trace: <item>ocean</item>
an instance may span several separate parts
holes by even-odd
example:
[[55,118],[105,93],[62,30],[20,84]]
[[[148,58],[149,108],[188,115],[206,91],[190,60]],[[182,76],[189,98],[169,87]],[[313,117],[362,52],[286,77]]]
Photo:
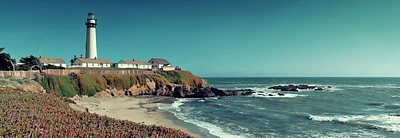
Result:
[[[245,96],[240,95],[229,97],[198,99],[179,99],[171,104],[159,104],[159,109],[169,111],[177,118],[191,125],[186,126],[202,133],[207,137],[212,138],[218,137],[227,138],[244,137],[242,138],[283,137],[396,137],[400,137],[400,116],[392,116],[395,114],[400,114],[400,78],[206,78],[211,86],[222,89],[252,89],[258,92],[251,95]],[[307,90],[303,90],[296,92],[283,92],[285,96],[277,96],[281,91],[272,90],[267,88],[276,85],[287,85],[290,84],[308,84],[327,87],[332,86],[327,90],[321,91]],[[267,96],[272,93],[275,96]]]

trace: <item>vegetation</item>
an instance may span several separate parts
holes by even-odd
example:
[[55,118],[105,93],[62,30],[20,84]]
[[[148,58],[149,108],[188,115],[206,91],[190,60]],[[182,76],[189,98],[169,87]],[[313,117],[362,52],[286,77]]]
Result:
[[202,81],[200,77],[196,76],[191,73],[187,71],[169,71],[165,72],[160,72],[155,74],[151,74],[115,75],[81,74],[77,74],[77,77],[69,76],[65,76],[45,75],[41,82],[41,84],[48,93],[55,93],[61,96],[66,97],[71,97],[77,95],[75,94],[92,96],[101,91],[105,90],[108,86],[119,90],[129,89],[131,87],[135,85],[146,85],[146,79],[147,79],[156,83],[156,87],[160,88],[169,84],[187,84],[193,86],[197,86],[201,85]]
[[[15,59],[11,59],[11,58],[10,54],[2,52],[2,51],[6,48],[2,47],[0,49],[0,70],[11,71],[13,70],[13,63],[14,65],[16,64]],[[17,68],[14,69],[17,70]]]
[[[24,70],[26,71],[31,69],[31,67],[35,67],[34,68],[36,69],[41,66],[40,62],[38,58],[32,55],[29,56],[20,58],[20,62],[25,64],[19,65],[18,69],[20,70]],[[38,66],[36,67],[33,66]]]
[[63,97],[72,97],[76,95],[77,95],[77,87],[76,83],[67,76],[66,76],[47,75],[46,75],[41,82],[42,87],[45,89],[47,93],[55,93]]
[[99,92],[106,89],[106,85],[107,85],[106,81],[101,75],[87,74],[80,74],[77,76],[77,80],[74,80],[78,82],[79,95],[85,95],[92,96],[98,92]]
[[28,93],[22,94],[16,93],[0,92],[0,137],[25,137],[29,138],[34,137],[43,137],[47,138],[52,137],[125,137],[123,138],[132,137],[138,138],[141,137],[152,137],[156,138],[161,137],[190,137],[188,134],[171,128],[153,125],[149,126],[124,120],[119,120],[99,115],[76,111],[70,108],[69,105],[53,95],[47,94],[40,94]]
[[160,74],[166,78],[166,79],[175,84],[187,84],[193,86],[197,86],[201,85],[202,81],[203,80],[199,77],[195,75],[188,71],[177,71],[173,70],[175,71],[163,71],[158,73]]

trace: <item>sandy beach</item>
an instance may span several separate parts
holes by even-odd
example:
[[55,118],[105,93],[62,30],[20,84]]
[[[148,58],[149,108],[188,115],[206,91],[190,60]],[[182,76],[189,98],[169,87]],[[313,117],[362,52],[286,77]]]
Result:
[[196,138],[200,138],[205,136],[203,134],[195,133],[191,131],[184,127],[178,125],[173,122],[173,120],[168,119],[164,116],[169,113],[162,110],[157,109],[157,102],[164,99],[152,97],[144,97],[140,98],[130,97],[106,98],[84,97],[76,97],[72,99],[77,103],[69,105],[75,110],[84,111],[86,107],[90,113],[95,113],[101,115],[105,115],[114,118],[123,120],[127,120],[135,122],[139,122],[143,123],[147,125],[159,125],[173,128],[178,129],[187,133],[191,135]]

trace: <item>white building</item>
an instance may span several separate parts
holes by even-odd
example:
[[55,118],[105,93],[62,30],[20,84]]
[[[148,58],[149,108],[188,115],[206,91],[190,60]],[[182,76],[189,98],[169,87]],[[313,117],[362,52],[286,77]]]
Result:
[[97,19],[92,11],[91,10],[88,14],[87,20],[85,24],[87,29],[86,40],[86,58],[93,59],[97,58],[97,50],[96,37],[96,33]]
[[80,67],[97,68],[107,68],[111,67],[112,62],[110,60],[106,59],[95,59],[81,58],[77,58],[72,62],[72,66],[70,67]]
[[149,63],[144,61],[130,60],[120,60],[119,62],[115,64],[115,67],[118,68],[130,68],[145,69],[152,69],[152,65]]
[[67,66],[65,61],[63,59],[59,58],[49,58],[39,57],[39,62],[40,62],[42,66],[52,65],[55,66],[67,68],[65,67]]
[[152,58],[149,60],[150,61],[148,62],[152,64],[152,68],[155,69],[163,69],[164,66],[169,66],[165,68],[173,67],[166,59],[160,58]]

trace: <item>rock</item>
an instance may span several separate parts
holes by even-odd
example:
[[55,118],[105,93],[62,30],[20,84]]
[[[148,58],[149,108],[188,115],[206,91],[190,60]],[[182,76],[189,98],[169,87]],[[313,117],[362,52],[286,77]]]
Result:
[[284,96],[284,93],[278,93],[279,96]]
[[201,88],[205,88],[209,87],[209,84],[207,80],[203,79],[201,79],[202,81],[200,86]]
[[76,103],[73,99],[69,98],[64,98],[66,97],[62,98],[64,102],[73,104],[77,104]]
[[40,84],[32,83],[34,84],[30,84],[23,86],[23,90],[27,92],[43,93],[46,93],[46,91]]
[[300,90],[307,89],[312,89],[316,88],[316,86],[310,85],[305,85],[301,84],[299,85],[291,85],[281,86],[281,85],[269,87],[268,89],[271,89],[283,91],[298,91],[300,88]]
[[224,92],[220,92],[219,89],[213,88],[202,88],[186,86],[176,86],[175,88],[172,96],[178,98],[198,98],[209,97],[213,97],[217,96],[214,91],[222,93]]
[[99,98],[113,97],[109,92],[105,91],[103,91],[96,93],[94,96],[94,97]]
[[211,86],[211,91],[217,96],[230,96],[237,95],[238,93],[238,91],[236,90],[228,90],[226,91],[222,90],[212,87]]
[[240,90],[236,90],[239,91],[254,91],[251,89],[238,89]]
[[275,96],[272,94],[268,94],[268,96]]
[[298,89],[294,87],[285,87],[280,90],[282,91],[298,91]]
[[195,98],[210,97],[214,97],[216,96],[215,93],[212,92],[210,88],[194,88],[191,90],[195,93],[192,95],[186,97],[189,98]]
[[252,91],[245,91],[247,92],[242,92],[241,95],[250,95],[256,92]]
[[202,98],[206,97],[225,96],[233,96],[238,94],[238,91],[236,90],[222,90],[212,87],[200,88],[202,87],[192,87],[188,85],[185,85],[181,86],[176,86],[171,96],[173,97],[180,98]]
[[315,89],[315,91],[320,91],[325,90],[321,87],[317,87],[319,88]]
[[186,97],[186,95],[190,92],[183,90],[185,89],[181,86],[179,86],[175,87],[175,88],[172,96],[178,98],[182,98]]

